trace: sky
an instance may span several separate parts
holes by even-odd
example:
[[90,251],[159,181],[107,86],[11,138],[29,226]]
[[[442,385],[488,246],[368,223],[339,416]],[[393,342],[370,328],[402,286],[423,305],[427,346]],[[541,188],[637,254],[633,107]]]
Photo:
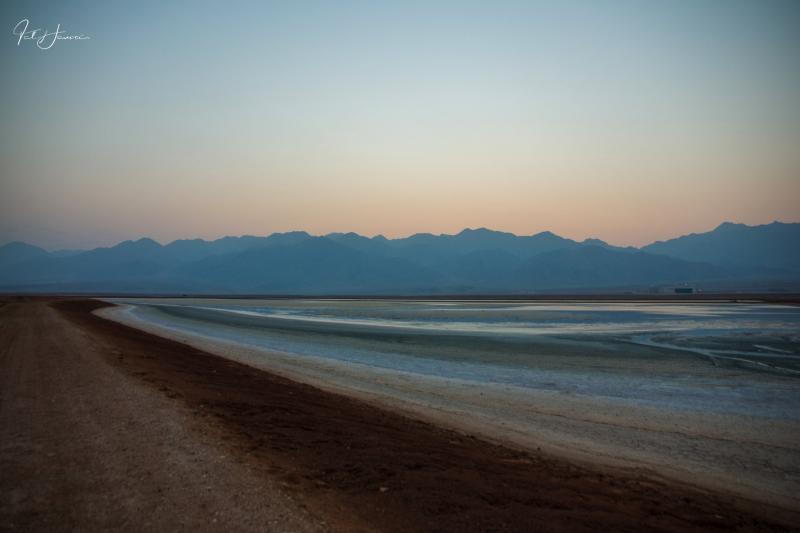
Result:
[[[724,220],[752,224],[800,221],[800,1],[724,1],[376,2],[66,1],[4,2],[0,8],[0,119],[0,243],[19,239],[48,248],[87,248],[147,236],[160,240],[305,230],[318,235],[338,231],[393,237],[421,232],[455,233],[466,227],[485,227],[527,235],[546,230],[575,239],[598,237],[618,245],[635,245],[714,228]],[[33,28],[91,37],[83,40],[58,40],[45,50],[30,39],[20,41],[14,27],[25,18]]]

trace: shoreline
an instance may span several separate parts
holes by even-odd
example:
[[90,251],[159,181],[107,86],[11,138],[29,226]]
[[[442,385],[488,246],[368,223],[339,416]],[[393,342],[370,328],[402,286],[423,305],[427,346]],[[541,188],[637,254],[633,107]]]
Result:
[[[540,453],[523,452],[382,409],[359,400],[286,379],[92,314],[93,310],[108,305],[97,301],[61,301],[52,304],[42,301],[1,308],[7,317],[26,309],[70,325],[69,331],[50,331],[43,340],[64,344],[65,356],[71,348],[55,335],[68,334],[99,351],[94,364],[149,389],[161,402],[192,417],[196,424],[219,427],[212,444],[225,462],[238,463],[280,485],[328,530],[412,531],[517,530],[532,529],[582,531],[598,530],[723,531],[792,531],[800,516],[797,512],[659,479],[637,470],[593,468]],[[124,487],[134,492],[155,490],[147,480]],[[120,428],[109,428],[117,438],[126,438],[129,422],[119,421]],[[187,486],[184,505],[193,506],[195,486]],[[43,411],[33,421],[49,421]],[[92,396],[110,394],[107,389],[99,389]],[[4,329],[4,339],[19,332]],[[7,413],[11,421],[24,413]],[[48,389],[38,391],[47,402]],[[16,322],[23,330],[29,322]],[[206,529],[214,529],[209,519]]]
[[[672,411],[646,406],[634,406],[593,396],[567,395],[503,385],[488,385],[382,369],[307,355],[301,356],[178,329],[132,314],[133,307],[118,304],[95,311],[99,315],[153,334],[187,344],[195,348],[334,393],[352,397],[438,426],[473,435],[494,443],[606,470],[623,469],[696,487],[794,509],[800,507],[796,480],[800,466],[800,452],[792,436],[800,433],[800,422],[775,421],[751,416]],[[780,470],[770,471],[760,466],[766,463]]]
[[323,294],[311,293],[307,294],[209,293],[167,293],[96,291],[69,291],[55,292],[18,290],[0,287],[0,298],[49,298],[72,299],[78,298],[95,299],[127,298],[184,299],[286,300],[353,301],[373,301],[377,300],[400,301],[511,302],[574,302],[679,303],[683,304],[700,303],[757,303],[800,306],[800,292],[704,292],[689,294],[656,294],[633,292],[596,292],[521,294],[425,294]]

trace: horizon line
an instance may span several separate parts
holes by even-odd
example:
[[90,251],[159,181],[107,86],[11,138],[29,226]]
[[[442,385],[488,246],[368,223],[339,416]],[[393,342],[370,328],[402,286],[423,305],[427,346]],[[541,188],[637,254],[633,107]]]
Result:
[[485,226],[471,227],[465,227],[456,233],[445,233],[417,232],[403,236],[393,237],[387,237],[380,233],[372,235],[362,234],[355,231],[338,231],[316,234],[300,229],[274,232],[260,235],[246,233],[238,235],[225,235],[215,238],[208,239],[200,237],[186,237],[174,239],[167,242],[162,242],[155,238],[145,235],[135,238],[124,239],[108,245],[102,245],[86,248],[53,248],[41,246],[30,242],[17,239],[5,242],[0,247],[4,247],[13,244],[23,244],[36,247],[51,253],[62,251],[83,252],[99,249],[106,249],[113,248],[127,242],[138,242],[144,240],[152,241],[160,246],[165,247],[180,241],[200,241],[209,243],[228,238],[266,238],[276,235],[281,235],[295,233],[303,233],[313,238],[324,238],[334,235],[348,235],[352,234],[372,240],[380,238],[390,241],[402,240],[422,235],[427,235],[435,237],[453,237],[469,231],[486,231],[494,233],[505,234],[520,238],[531,237],[546,234],[550,234],[560,238],[578,243],[596,240],[612,247],[641,249],[649,245],[670,240],[714,231],[725,225],[743,226],[753,228],[779,224],[800,224],[800,220],[796,221],[785,221],[776,219],[771,222],[760,224],[748,224],[739,222],[723,221],[709,230],[687,233],[661,240],[655,240],[641,246],[631,245],[614,244],[600,237],[587,237],[582,240],[562,236],[550,230],[544,230],[529,234],[517,234],[510,231],[496,230]]

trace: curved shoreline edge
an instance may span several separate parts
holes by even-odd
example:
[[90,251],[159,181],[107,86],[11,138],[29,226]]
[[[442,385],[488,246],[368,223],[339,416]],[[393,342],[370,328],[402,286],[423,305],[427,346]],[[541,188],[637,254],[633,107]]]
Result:
[[542,453],[588,467],[617,471],[622,469],[661,479],[792,509],[800,508],[800,444],[792,437],[800,433],[800,422],[763,419],[758,417],[678,412],[619,403],[593,396],[565,395],[510,386],[480,384],[456,379],[445,379],[345,362],[320,357],[280,352],[169,326],[150,315],[134,315],[135,307],[116,303],[116,307],[105,307],[95,312],[101,316],[243,364],[330,392],[347,396],[445,428],[476,436],[493,443],[533,453]]

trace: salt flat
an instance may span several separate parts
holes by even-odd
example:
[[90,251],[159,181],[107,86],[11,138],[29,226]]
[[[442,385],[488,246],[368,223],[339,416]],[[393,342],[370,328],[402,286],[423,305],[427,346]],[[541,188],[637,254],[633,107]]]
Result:
[[368,301],[139,299],[120,301],[126,305],[99,311],[110,318],[264,369],[331,390],[365,398],[380,405],[499,441],[594,463],[643,469],[708,488],[730,492],[796,509],[800,490],[800,393],[798,341],[799,308],[788,306],[749,304],[578,303],[552,302],[426,302]]

